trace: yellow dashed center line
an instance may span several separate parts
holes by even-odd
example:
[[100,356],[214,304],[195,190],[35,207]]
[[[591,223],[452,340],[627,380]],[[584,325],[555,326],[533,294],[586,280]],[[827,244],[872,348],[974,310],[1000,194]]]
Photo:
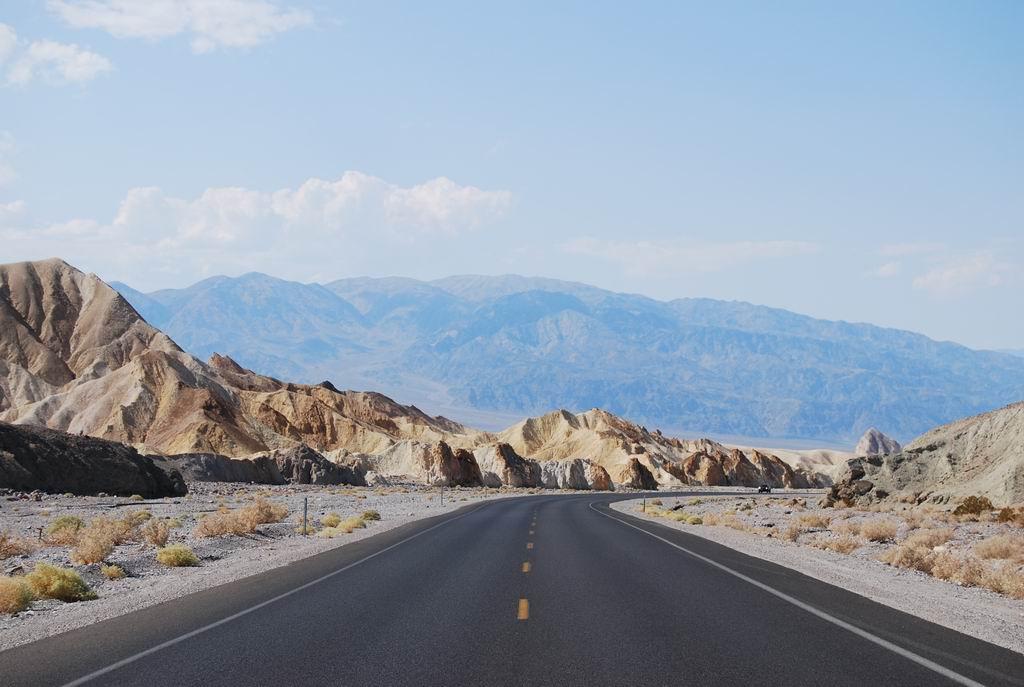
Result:
[[529,532],[530,535],[533,535],[534,534],[534,530],[532,528]]
[[526,598],[522,598],[519,600],[518,611],[518,620],[523,621],[529,619],[529,603]]
[[534,543],[532,542],[528,542],[527,545],[527,549],[533,549],[534,547]]
[[522,565],[522,572],[525,573],[529,573],[531,568],[531,566],[530,562],[524,562]]

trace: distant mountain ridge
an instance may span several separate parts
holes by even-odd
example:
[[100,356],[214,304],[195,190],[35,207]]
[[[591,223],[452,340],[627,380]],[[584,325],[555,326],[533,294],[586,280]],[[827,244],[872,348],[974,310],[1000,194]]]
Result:
[[693,297],[664,302],[637,295],[615,293],[584,284],[541,278],[465,275],[424,282],[406,278],[352,278],[321,284],[299,284],[256,273],[234,278],[214,277],[189,287],[142,294],[122,284],[113,284],[149,322],[202,359],[218,351],[261,373],[310,383],[329,378],[342,387],[371,388],[456,418],[460,409],[528,416],[563,407],[576,412],[598,407],[652,426],[700,433],[819,440],[852,444],[872,425],[899,439],[909,439],[930,428],[1024,398],[1024,358],[934,341],[920,334],[862,324],[819,320],[780,309]]

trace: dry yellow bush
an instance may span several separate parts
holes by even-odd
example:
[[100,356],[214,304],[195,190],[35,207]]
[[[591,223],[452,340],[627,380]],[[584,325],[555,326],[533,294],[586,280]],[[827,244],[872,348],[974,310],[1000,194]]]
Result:
[[885,551],[878,559],[895,567],[917,570],[931,574],[937,556],[930,548],[903,544]]
[[45,541],[49,544],[61,546],[68,546],[74,544],[77,538],[79,531],[84,527],[84,523],[82,519],[76,516],[68,515],[64,515],[58,517],[48,524],[45,530]]
[[361,515],[362,520],[367,521],[377,521],[381,520],[381,514],[376,510],[371,509],[369,510],[365,510]]
[[0,532],[0,560],[4,560],[10,557],[25,555],[31,552],[35,549],[35,544],[31,540],[13,535],[6,531]]
[[355,529],[365,528],[366,526],[365,521],[360,517],[350,517],[339,523],[338,528],[350,534]]
[[797,523],[805,529],[821,529],[828,528],[831,522],[831,517],[817,514],[805,514],[797,517]]
[[741,519],[735,516],[728,516],[723,518],[720,524],[735,530],[741,531],[745,531],[749,530],[749,525]]
[[974,557],[961,558],[948,552],[943,552],[936,555],[933,559],[931,573],[936,578],[953,582],[966,586],[979,586],[988,569]]
[[37,563],[32,572],[27,575],[25,579],[36,596],[42,598],[50,598],[70,602],[95,599],[96,595],[86,584],[79,574],[72,570],[58,567],[43,563]]
[[341,518],[339,514],[335,512],[331,512],[320,519],[321,525],[326,528],[334,528],[341,522]]
[[1003,534],[991,537],[975,544],[973,548],[975,553],[981,558],[988,559],[1008,560],[1024,562],[1024,535]]
[[196,528],[195,533],[197,537],[212,537],[232,534],[239,535],[253,533],[259,524],[280,522],[287,514],[287,507],[271,503],[258,496],[252,504],[236,511],[224,509],[204,517]]
[[861,541],[851,536],[845,535],[836,538],[831,538],[823,536],[819,536],[810,542],[814,547],[843,554],[849,554],[858,548],[862,545]]
[[1006,562],[994,569],[988,571],[981,580],[981,585],[993,591],[1015,599],[1024,599],[1024,575],[1015,563]]
[[157,547],[164,547],[169,539],[170,531],[170,526],[165,520],[154,519],[146,523],[140,530],[141,535],[148,543]]
[[114,541],[108,532],[100,530],[95,530],[90,527],[79,537],[77,544],[70,554],[71,561],[80,564],[93,564],[103,562],[113,551],[115,546]]
[[187,567],[196,566],[200,563],[198,557],[187,547],[183,545],[173,545],[164,548],[158,549],[156,556],[157,562],[168,567]]
[[786,529],[782,531],[781,538],[792,542],[796,542],[801,534],[807,531],[802,526],[797,523],[790,523]]
[[23,578],[0,576],[0,614],[12,614],[19,613],[27,609],[32,601],[33,595],[31,587]]
[[845,520],[841,522],[831,524],[830,527],[831,531],[841,536],[854,537],[859,535],[861,526],[859,522],[851,522]]
[[102,565],[100,571],[108,580],[115,581],[124,578],[126,575],[125,571],[119,565]]
[[877,542],[882,542],[891,541],[895,539],[898,528],[896,524],[887,521],[879,520],[873,520],[862,523],[860,531],[860,535],[866,539]]
[[923,529],[912,532],[903,542],[904,545],[933,549],[946,543],[952,538],[954,534],[953,530],[947,529],[938,530],[936,529]]

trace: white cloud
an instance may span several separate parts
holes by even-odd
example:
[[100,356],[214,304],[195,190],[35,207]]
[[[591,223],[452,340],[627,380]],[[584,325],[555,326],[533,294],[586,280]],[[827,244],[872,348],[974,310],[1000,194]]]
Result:
[[716,272],[750,263],[816,253],[821,249],[819,244],[809,242],[780,240],[772,241],[746,241],[719,243],[704,243],[675,240],[671,241],[623,241],[581,237],[562,246],[565,251],[573,254],[599,258],[621,265],[627,273],[639,275],[655,272],[667,273],[678,270],[707,273]]
[[8,132],[4,131],[0,131],[0,187],[12,182],[18,176],[6,158],[13,149],[14,145],[13,136]]
[[895,276],[902,271],[902,264],[898,261],[892,261],[885,263],[872,271],[872,274],[879,277],[886,278]]
[[119,38],[141,38],[156,40],[180,34],[189,34],[193,53],[205,53],[220,48],[246,48],[264,43],[279,33],[313,23],[312,13],[306,11],[279,7],[276,3],[258,0],[49,0],[48,7],[70,25],[79,28],[100,28]]
[[213,273],[259,270],[300,278],[310,273],[337,274],[356,271],[366,258],[389,264],[396,256],[422,261],[430,250],[445,250],[441,241],[491,224],[505,213],[511,201],[510,192],[460,185],[442,176],[414,186],[400,186],[361,172],[350,171],[333,181],[311,178],[296,188],[268,192],[236,187],[209,188],[194,198],[178,198],[155,187],[133,188],[124,196],[112,221],[78,219],[26,230],[24,221],[0,232],[0,245],[16,240],[21,255],[60,255],[69,260],[130,277],[142,286],[152,283],[153,274],[180,274],[189,280]]
[[6,228],[10,227],[24,215],[25,209],[25,204],[22,200],[5,203],[0,203],[0,228]]
[[926,291],[935,296],[949,296],[982,287],[995,287],[1004,283],[1004,274],[1009,270],[1008,266],[996,260],[992,251],[979,251],[934,268],[914,279],[912,283],[915,289]]
[[82,83],[90,80],[102,73],[111,71],[114,67],[107,58],[73,44],[65,44],[47,40],[34,41],[21,48],[15,30],[6,24],[0,24],[0,67],[5,69],[5,79],[8,84],[27,85],[39,76],[50,84]]
[[0,23],[0,67],[12,55],[17,45],[17,35],[13,28],[3,23]]

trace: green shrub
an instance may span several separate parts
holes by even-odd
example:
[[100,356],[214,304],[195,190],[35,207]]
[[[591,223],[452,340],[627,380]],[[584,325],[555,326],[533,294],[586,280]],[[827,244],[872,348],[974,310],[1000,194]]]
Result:
[[185,567],[196,566],[200,563],[198,557],[187,547],[183,545],[172,545],[157,550],[156,558],[157,562],[168,567]]
[[33,571],[26,576],[26,581],[36,596],[42,598],[51,598],[63,601],[71,602],[95,599],[96,595],[86,584],[79,574],[72,570],[58,567],[43,563],[37,563]]

